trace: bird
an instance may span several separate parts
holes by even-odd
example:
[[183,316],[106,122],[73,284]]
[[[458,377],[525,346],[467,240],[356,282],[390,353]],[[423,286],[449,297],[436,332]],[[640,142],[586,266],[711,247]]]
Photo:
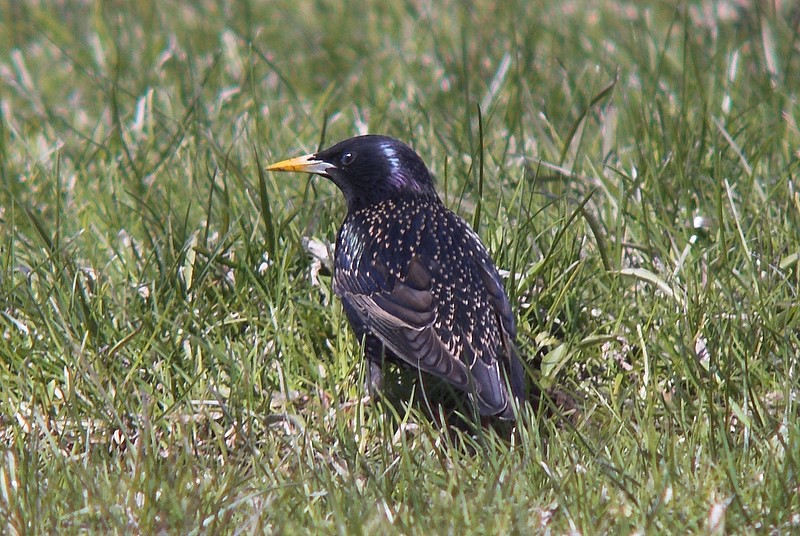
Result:
[[435,189],[435,178],[419,155],[405,143],[391,137],[373,134],[348,138],[322,151],[277,162],[266,167],[267,171],[302,172],[319,175],[331,181],[343,193],[348,210],[335,239],[333,287],[353,331],[361,343],[368,367],[367,384],[369,394],[379,396],[383,387],[383,369],[385,361],[404,364],[441,379],[466,395],[481,417],[514,422],[526,394],[525,370],[517,348],[515,318],[500,276],[487,248],[466,221],[445,206]]

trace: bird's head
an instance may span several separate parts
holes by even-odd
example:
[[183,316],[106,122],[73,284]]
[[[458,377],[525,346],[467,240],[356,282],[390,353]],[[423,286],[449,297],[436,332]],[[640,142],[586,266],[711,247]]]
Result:
[[294,171],[318,174],[331,180],[344,193],[350,212],[397,196],[435,195],[434,179],[422,160],[409,146],[391,137],[375,135],[365,135],[344,140],[329,148],[319,152],[286,160],[270,165],[266,169],[270,171]]

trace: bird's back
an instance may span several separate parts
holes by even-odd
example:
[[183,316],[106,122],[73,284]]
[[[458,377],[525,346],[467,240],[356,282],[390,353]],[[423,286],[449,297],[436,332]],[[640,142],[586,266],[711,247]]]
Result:
[[436,196],[412,196],[387,200],[348,214],[337,238],[335,261],[335,284],[357,336],[374,335],[400,360],[446,380],[475,397],[481,414],[511,417],[507,384],[516,398],[524,398],[524,372],[515,349],[515,326],[512,311],[495,266],[477,235],[465,221],[447,209]]

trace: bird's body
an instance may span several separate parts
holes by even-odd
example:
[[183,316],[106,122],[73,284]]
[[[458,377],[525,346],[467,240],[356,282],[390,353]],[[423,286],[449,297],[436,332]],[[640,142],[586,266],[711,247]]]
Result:
[[340,188],[348,201],[348,212],[337,236],[334,263],[334,289],[341,299],[350,324],[362,342],[369,367],[369,382],[372,390],[381,390],[384,357],[401,362],[441,378],[472,397],[481,415],[514,419],[514,406],[525,398],[525,374],[515,346],[516,329],[513,314],[499,274],[479,237],[464,220],[446,208],[434,190],[432,177],[418,155],[402,142],[383,136],[363,136],[346,140],[322,152],[274,164],[267,169],[307,171],[327,176]]

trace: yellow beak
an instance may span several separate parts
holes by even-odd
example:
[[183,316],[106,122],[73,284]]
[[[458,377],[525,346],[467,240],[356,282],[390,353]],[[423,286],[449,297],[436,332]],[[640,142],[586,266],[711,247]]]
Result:
[[325,175],[328,169],[335,167],[334,165],[316,158],[314,154],[310,154],[281,161],[270,165],[266,167],[266,171],[285,171],[304,172]]

